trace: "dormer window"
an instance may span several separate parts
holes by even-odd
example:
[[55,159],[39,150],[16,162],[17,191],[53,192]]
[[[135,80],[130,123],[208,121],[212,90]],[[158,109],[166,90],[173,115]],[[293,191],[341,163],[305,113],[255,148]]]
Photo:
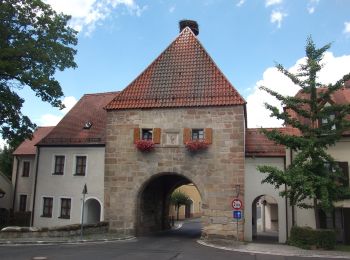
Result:
[[92,126],[92,122],[88,121],[86,122],[85,123],[83,127],[83,129],[90,129]]

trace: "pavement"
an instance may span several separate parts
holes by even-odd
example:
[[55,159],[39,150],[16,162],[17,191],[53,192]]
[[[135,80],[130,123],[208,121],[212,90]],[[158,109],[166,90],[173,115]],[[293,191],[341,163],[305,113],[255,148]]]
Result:
[[[319,250],[306,250],[284,244],[272,243],[258,243],[234,241],[230,240],[213,239],[209,240],[198,239],[197,243],[201,245],[223,250],[241,253],[265,255],[278,256],[290,256],[308,258],[339,259],[350,259],[350,252]],[[44,244],[73,244],[96,243],[100,243],[116,241],[123,241],[128,240],[132,241],[137,239],[135,237],[127,236],[121,236],[114,233],[108,233],[106,234],[93,234],[85,235],[82,240],[80,236],[74,237],[67,237],[38,239],[32,238],[7,240],[5,239],[0,239],[0,245],[4,246],[7,245],[13,245]],[[180,231],[184,223],[180,221],[176,221],[173,230]],[[171,236],[168,230],[165,236]],[[191,220],[192,222],[197,220]]]

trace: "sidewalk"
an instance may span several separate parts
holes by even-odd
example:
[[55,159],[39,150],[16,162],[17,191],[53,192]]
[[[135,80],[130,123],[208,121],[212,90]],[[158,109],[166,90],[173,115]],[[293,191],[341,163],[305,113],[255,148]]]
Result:
[[102,234],[88,234],[84,235],[82,240],[80,236],[58,237],[53,237],[37,238],[33,237],[23,238],[11,238],[11,240],[5,239],[0,239],[0,245],[23,244],[61,244],[80,243],[84,243],[103,242],[112,241],[131,240],[136,237],[130,236],[123,236],[112,233],[104,233]]
[[225,250],[240,252],[244,253],[257,254],[275,255],[286,256],[314,257],[319,257],[331,259],[336,259],[343,258],[350,259],[350,252],[337,251],[315,250],[306,250],[295,247],[282,244],[256,243],[251,243],[225,240],[221,240],[198,240],[197,243],[207,246]]

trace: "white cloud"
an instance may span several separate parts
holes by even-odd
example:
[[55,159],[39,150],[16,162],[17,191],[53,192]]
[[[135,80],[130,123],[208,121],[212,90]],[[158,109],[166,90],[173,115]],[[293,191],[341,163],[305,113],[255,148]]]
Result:
[[350,36],[350,22],[344,22],[344,28],[343,33]]
[[57,115],[48,113],[41,115],[39,119],[37,120],[37,124],[40,126],[53,126],[57,125],[59,121],[63,118],[64,115],[70,111],[70,110],[77,102],[76,98],[72,96],[68,96],[63,99],[63,101],[62,101],[65,106],[66,107],[62,110],[60,110],[61,115]]
[[[292,81],[281,73],[274,67],[270,67],[264,71],[262,79],[257,82],[252,93],[247,98],[248,127],[278,127],[282,126],[282,122],[270,117],[270,113],[264,106],[265,102],[278,107],[281,111],[282,108],[277,100],[265,92],[259,89],[259,86],[265,86],[283,95],[287,95],[294,96],[300,88],[298,86],[294,85]],[[344,75],[348,73],[348,69],[350,66],[350,55],[346,55],[335,58],[332,52],[326,52],[324,56],[323,62],[325,65],[319,73],[319,82],[325,84],[334,83]],[[305,57],[298,60],[289,70],[294,73],[296,72],[300,64],[305,63]]]
[[282,22],[285,16],[286,18],[287,14],[280,11],[273,10],[275,11],[272,11],[270,18],[270,22],[272,23],[276,23],[278,28],[281,28]]
[[172,13],[175,11],[176,7],[177,6],[172,5],[174,6],[172,6],[169,8],[169,12]]
[[309,14],[313,14],[315,11],[317,4],[318,6],[319,0],[309,0],[307,6],[307,10]]
[[5,140],[1,138],[0,139],[0,149],[3,149],[6,144],[7,144]]
[[239,0],[236,5],[238,7],[242,6],[245,2],[245,0]]
[[282,0],[266,0],[265,2],[265,6],[268,7],[273,5],[277,5],[282,3],[284,1]]
[[46,3],[50,4],[53,8],[55,10],[72,16],[71,25],[75,30],[80,31],[85,30],[85,34],[88,35],[95,29],[97,25],[108,17],[112,12],[112,11],[118,7],[123,7],[127,9],[129,15],[141,16],[142,12],[146,10],[148,6],[141,6],[136,3],[135,0],[45,0]]

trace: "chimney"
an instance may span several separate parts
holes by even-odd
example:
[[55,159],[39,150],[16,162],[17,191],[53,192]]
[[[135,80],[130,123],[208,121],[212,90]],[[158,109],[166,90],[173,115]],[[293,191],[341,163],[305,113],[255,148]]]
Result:
[[180,33],[183,32],[181,31],[187,27],[189,27],[196,36],[199,34],[199,27],[197,22],[193,20],[181,20],[179,23]]

